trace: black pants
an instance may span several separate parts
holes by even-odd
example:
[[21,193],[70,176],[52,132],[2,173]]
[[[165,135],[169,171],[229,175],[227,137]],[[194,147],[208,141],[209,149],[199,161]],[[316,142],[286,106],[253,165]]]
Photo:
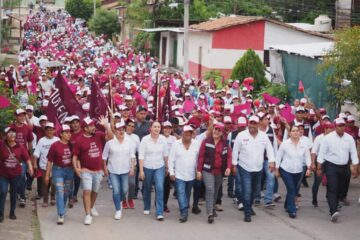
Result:
[[327,197],[328,203],[330,210],[330,215],[334,214],[337,210],[340,197],[344,190],[341,190],[345,187],[347,180],[347,175],[348,165],[337,165],[327,161],[325,161],[323,165],[323,167],[325,174],[327,178]]
[[339,196],[339,200],[342,201],[346,199],[347,197],[347,195],[349,188],[351,177],[351,171],[350,162],[347,166],[345,178],[343,187],[340,190]]
[[199,200],[200,198],[205,196],[205,187],[203,182],[198,180],[196,180],[194,181],[193,190],[193,207],[198,207]]
[[[312,200],[315,202],[317,202],[317,199],[319,187],[321,183],[322,179],[322,176],[318,176],[315,172],[314,177],[314,181],[312,187]],[[317,164],[316,162],[316,166],[317,168]]]
[[0,216],[4,216],[4,211],[7,193],[8,193],[8,187],[10,184],[10,214],[15,212],[17,196],[17,190],[22,179],[22,177],[20,176],[13,177],[9,178],[1,177],[0,175]]
[[164,209],[167,208],[167,203],[169,198],[171,185],[170,176],[171,175],[167,175],[166,177],[165,175],[164,188]]

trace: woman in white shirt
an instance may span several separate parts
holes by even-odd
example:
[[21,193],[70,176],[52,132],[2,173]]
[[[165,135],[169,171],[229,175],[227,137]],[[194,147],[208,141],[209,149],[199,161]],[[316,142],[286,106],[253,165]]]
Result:
[[281,176],[283,180],[287,190],[286,200],[284,206],[288,213],[290,218],[296,218],[296,211],[295,198],[298,191],[298,183],[301,179],[303,168],[303,163],[305,163],[307,167],[306,176],[310,176],[310,171],[311,161],[310,152],[307,143],[301,139],[300,140],[299,128],[295,125],[290,128],[290,138],[286,140],[281,144],[277,154],[276,161],[276,175],[277,177]]
[[150,130],[150,134],[144,137],[141,141],[139,149],[139,179],[144,181],[143,184],[143,189],[144,215],[150,215],[151,197],[151,192],[152,184],[155,183],[156,193],[156,216],[159,221],[162,221],[164,218],[163,214],[164,210],[164,184],[165,172],[167,172],[168,148],[166,138],[162,135],[160,135],[161,126],[159,122],[156,121],[151,124]]
[[[107,142],[104,148],[102,157],[104,161],[103,162],[103,167],[105,175],[110,177],[112,183],[113,189],[113,199],[115,206],[116,211],[114,216],[115,220],[121,219],[122,213],[121,202],[125,197],[127,193],[128,189],[128,179],[129,175],[134,176],[135,157],[135,153],[132,144],[129,140],[125,138],[125,125],[124,120],[115,124],[115,137]],[[105,163],[108,159],[108,164]]]
[[[172,124],[168,121],[167,121],[162,124],[163,126],[162,131],[164,137],[165,137],[167,144],[169,152],[174,142],[177,140],[175,136],[171,135],[172,133]],[[164,184],[164,211],[168,213],[170,211],[167,205],[167,203],[169,198],[171,185],[170,177],[168,173],[166,173]]]

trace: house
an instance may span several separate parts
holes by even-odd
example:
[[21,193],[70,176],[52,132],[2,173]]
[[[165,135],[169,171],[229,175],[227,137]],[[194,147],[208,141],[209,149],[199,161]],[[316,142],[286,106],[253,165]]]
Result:
[[[270,66],[269,57],[269,50],[271,45],[292,44],[317,43],[329,42],[333,37],[323,34],[309,31],[278,21],[257,16],[238,16],[234,15],[200,23],[195,25],[190,25],[189,40],[189,70],[191,75],[195,77],[202,77],[206,71],[213,70],[219,70],[225,78],[230,78],[231,71],[238,59],[250,48],[254,50],[259,56],[266,66]],[[169,49],[164,50],[169,52]]]

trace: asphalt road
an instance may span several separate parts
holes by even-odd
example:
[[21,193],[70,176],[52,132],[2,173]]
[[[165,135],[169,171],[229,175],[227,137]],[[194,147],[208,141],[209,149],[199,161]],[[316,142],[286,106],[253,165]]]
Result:
[[[213,225],[208,224],[205,212],[205,205],[201,206],[202,211],[200,215],[190,214],[187,223],[178,223],[178,208],[177,201],[171,196],[168,204],[171,212],[165,215],[165,219],[162,223],[155,220],[153,205],[151,215],[143,216],[141,195],[137,202],[134,210],[123,210],[123,218],[118,221],[113,220],[114,210],[111,190],[107,188],[107,183],[103,180],[96,206],[100,216],[94,217],[92,225],[88,226],[83,225],[84,215],[82,203],[77,203],[74,208],[69,210],[65,220],[65,224],[61,226],[56,225],[56,207],[42,208],[38,202],[38,213],[43,239],[59,240],[84,239],[135,239],[148,240],[174,239],[178,240],[205,239],[209,240],[230,239],[302,239],[322,239],[326,240],[353,239],[358,239],[360,235],[360,207],[358,201],[360,194],[360,181],[357,179],[351,183],[349,195],[350,205],[341,209],[339,221],[335,223],[330,222],[327,204],[325,200],[325,188],[321,187],[319,195],[319,207],[315,208],[311,205],[311,188],[301,188],[302,196],[297,219],[290,219],[283,208],[283,201],[277,204],[273,210],[264,209],[262,205],[254,208],[257,214],[251,223],[244,223],[243,218],[243,212],[238,211],[230,198],[224,195],[223,202],[224,211],[219,213]],[[280,179],[280,191],[283,200],[285,191],[282,181]]]

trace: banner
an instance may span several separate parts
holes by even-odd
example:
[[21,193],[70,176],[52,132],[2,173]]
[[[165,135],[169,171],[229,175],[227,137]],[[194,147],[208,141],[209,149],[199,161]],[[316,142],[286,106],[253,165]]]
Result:
[[70,88],[64,80],[60,72],[55,79],[55,89],[52,93],[49,100],[49,104],[46,111],[49,121],[55,124],[56,128],[59,128],[61,124],[63,124],[66,117],[70,116],[75,115],[79,116],[80,120],[86,117],[86,113],[82,109],[81,105],[80,105],[72,92]]
[[168,86],[166,92],[162,105],[162,111],[160,113],[160,118],[162,122],[169,121],[170,121],[171,117],[171,93],[170,86]]
[[91,94],[89,98],[90,107],[89,112],[89,114],[90,118],[94,118],[97,119],[101,116],[105,116],[107,115],[108,107],[108,103],[97,84],[95,80],[93,80],[91,86]]

